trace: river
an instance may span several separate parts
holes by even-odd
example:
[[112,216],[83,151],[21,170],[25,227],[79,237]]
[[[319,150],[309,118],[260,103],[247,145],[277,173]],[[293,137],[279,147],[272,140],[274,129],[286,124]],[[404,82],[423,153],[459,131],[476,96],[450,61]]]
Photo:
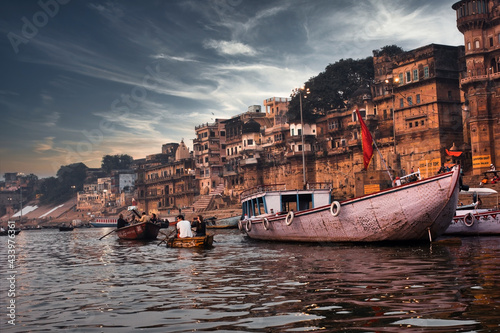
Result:
[[121,241],[113,234],[98,240],[112,229],[90,228],[64,232],[56,230],[23,231],[12,240],[10,249],[15,251],[15,260],[8,261],[8,237],[0,237],[2,259],[1,286],[1,332],[44,332],[51,331],[74,332],[188,332],[199,331],[244,332],[500,332],[500,237],[480,237],[456,238],[441,244],[311,244],[275,243],[252,241],[236,230],[216,230],[213,249],[173,249],[157,245],[159,241],[147,242]]

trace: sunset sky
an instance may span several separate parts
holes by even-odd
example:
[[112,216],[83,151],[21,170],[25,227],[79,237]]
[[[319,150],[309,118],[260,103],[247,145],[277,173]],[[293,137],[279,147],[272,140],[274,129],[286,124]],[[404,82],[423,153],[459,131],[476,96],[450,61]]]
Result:
[[216,1],[198,0],[104,1],[62,0],[2,0],[0,4],[0,108],[1,112],[0,179],[7,172],[33,173],[41,178],[55,175],[61,165],[82,162],[91,167],[99,167],[103,155],[126,154],[138,159],[161,151],[162,144],[183,141],[192,149],[195,126],[221,118],[229,118],[246,111],[249,105],[261,105],[264,99],[272,97],[289,97],[291,90],[324,70],[327,65],[343,58],[364,58],[372,55],[372,51],[392,43],[409,50],[430,44],[463,45],[463,37],[456,28],[456,16],[451,7],[456,1],[417,0],[308,0],[226,0]]

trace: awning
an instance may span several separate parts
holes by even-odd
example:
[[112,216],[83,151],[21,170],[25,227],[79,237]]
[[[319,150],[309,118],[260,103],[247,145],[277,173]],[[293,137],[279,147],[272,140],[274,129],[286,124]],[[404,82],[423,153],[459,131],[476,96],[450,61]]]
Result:
[[462,156],[460,155],[464,152],[458,151],[449,151],[447,148],[446,151],[447,155],[457,157]]

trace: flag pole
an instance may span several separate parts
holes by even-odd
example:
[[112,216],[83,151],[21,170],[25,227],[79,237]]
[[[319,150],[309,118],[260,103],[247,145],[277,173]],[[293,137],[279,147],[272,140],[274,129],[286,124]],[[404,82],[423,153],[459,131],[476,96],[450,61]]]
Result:
[[393,178],[380,151],[368,128],[364,122],[357,108],[355,111],[360,122],[362,134],[362,145],[363,149],[364,167],[366,171],[373,155],[373,145],[375,146],[386,169],[388,174],[391,181],[391,185],[393,185]]
[[393,183],[393,179],[391,174],[386,164],[385,160],[382,155],[376,144],[375,140],[373,138],[373,143],[377,151],[380,156],[381,160],[383,163],[390,178],[391,182],[392,185]]

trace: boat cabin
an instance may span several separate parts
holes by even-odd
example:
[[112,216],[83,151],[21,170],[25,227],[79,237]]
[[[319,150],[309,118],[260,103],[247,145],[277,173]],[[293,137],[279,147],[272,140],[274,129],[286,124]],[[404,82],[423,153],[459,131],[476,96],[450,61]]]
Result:
[[241,193],[242,213],[248,217],[272,214],[286,213],[290,211],[303,211],[331,204],[331,185],[324,183],[309,183],[304,190],[287,190],[285,184],[258,186],[245,191]]

